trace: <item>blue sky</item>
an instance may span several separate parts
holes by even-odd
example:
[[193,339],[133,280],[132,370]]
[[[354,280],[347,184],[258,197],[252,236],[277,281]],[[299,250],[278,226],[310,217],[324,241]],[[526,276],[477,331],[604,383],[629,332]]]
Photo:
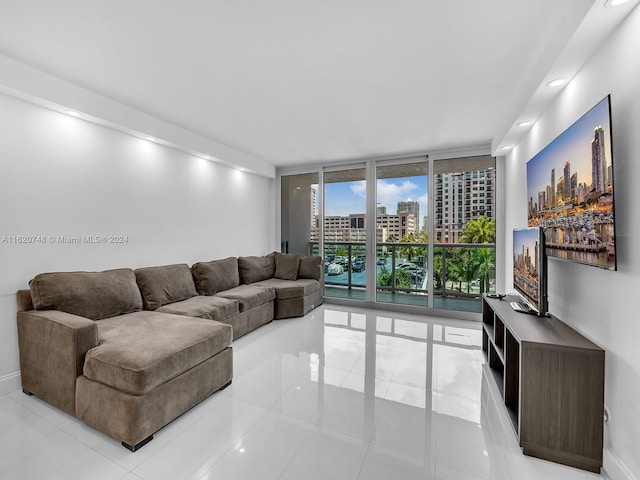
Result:
[[571,174],[578,172],[578,183],[585,183],[589,186],[592,182],[591,169],[591,142],[594,137],[594,129],[601,124],[605,133],[605,143],[607,155],[606,161],[607,167],[611,164],[611,146],[608,98],[605,98],[565,131],[527,163],[527,200],[532,197],[537,204],[538,198],[538,192],[545,191],[547,185],[551,184],[551,169],[555,168],[555,183],[564,175],[564,161],[570,161]]
[[525,253],[529,247],[529,250],[532,264],[535,265],[535,244],[539,237],[539,232],[538,228],[533,228],[529,229],[515,229],[513,235],[513,246],[514,254],[518,254],[522,253],[523,245]]
[[[395,179],[383,179],[377,181],[377,202],[386,206],[388,214],[395,214],[398,202],[409,198],[420,202],[420,215],[419,224],[422,225],[422,219],[427,213],[428,200],[427,176],[404,177]],[[360,181],[333,183],[325,184],[325,214],[346,216],[352,213],[366,213],[366,184],[364,180]]]

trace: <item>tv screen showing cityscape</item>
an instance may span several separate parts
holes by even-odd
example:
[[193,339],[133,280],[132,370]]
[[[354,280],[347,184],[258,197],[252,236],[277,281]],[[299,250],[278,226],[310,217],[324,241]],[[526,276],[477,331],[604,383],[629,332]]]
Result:
[[545,279],[543,246],[541,245],[542,239],[539,228],[513,229],[513,279],[514,287],[525,299],[532,307],[542,314],[546,313],[545,308],[546,298],[541,284]]
[[544,230],[547,256],[615,270],[616,264],[613,166],[611,133],[610,96],[607,96],[555,139],[527,163],[528,226],[542,226]]

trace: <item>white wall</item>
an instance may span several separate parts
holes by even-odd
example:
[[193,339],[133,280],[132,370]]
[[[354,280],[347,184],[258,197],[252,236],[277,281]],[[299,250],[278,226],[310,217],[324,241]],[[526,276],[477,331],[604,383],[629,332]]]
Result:
[[[640,293],[640,189],[640,60],[640,8],[636,8],[539,119],[525,138],[506,158],[506,213],[505,252],[512,252],[512,228],[526,226],[527,218],[526,179],[526,162],[565,129],[610,92],[612,103],[613,148],[616,213],[616,244],[618,271],[613,272],[587,266],[549,260],[549,306],[552,313],[594,341],[606,350],[605,402],[611,414],[605,435],[605,468],[612,478],[640,478],[640,457],[638,447],[640,440],[640,316],[636,307]],[[512,260],[508,254],[504,268],[507,291],[511,291],[511,276]]]
[[[205,261],[231,256],[264,254],[274,250],[274,180],[245,173],[14,98],[0,94],[0,390],[17,386],[18,358],[15,294],[18,289],[28,288],[28,282],[35,274],[48,271],[95,270]],[[64,244],[52,242],[50,237],[65,236],[100,235],[121,235],[129,238],[124,244]],[[25,244],[10,243],[9,237],[15,235],[45,236],[47,243]]]

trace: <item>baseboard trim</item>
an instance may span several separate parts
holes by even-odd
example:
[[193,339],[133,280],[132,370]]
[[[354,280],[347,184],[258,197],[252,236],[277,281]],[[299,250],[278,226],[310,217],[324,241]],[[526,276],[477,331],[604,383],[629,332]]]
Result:
[[12,392],[19,389],[21,384],[20,373],[21,372],[17,371],[0,377],[0,395],[4,395]]
[[605,448],[603,454],[603,469],[607,476],[612,480],[638,480],[614,452]]

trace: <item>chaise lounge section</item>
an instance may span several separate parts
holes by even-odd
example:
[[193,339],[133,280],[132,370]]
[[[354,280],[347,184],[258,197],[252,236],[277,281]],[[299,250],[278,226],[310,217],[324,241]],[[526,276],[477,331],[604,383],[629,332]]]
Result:
[[102,272],[76,272],[39,274],[30,283],[30,299],[23,293],[19,294],[18,331],[22,385],[25,393],[37,395],[98,429],[119,440],[132,451],[147,443],[155,432],[214,392],[228,385],[232,379],[232,327],[223,323],[186,316],[143,310],[143,303],[134,272],[128,268]]

